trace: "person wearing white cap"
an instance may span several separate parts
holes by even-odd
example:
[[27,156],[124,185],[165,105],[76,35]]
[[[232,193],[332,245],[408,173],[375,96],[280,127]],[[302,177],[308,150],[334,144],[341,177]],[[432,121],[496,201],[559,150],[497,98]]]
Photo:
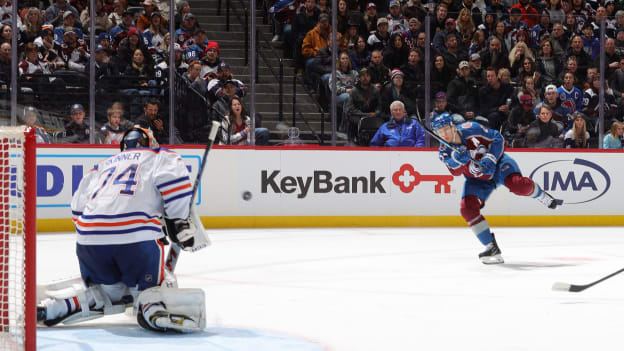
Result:
[[552,112],[554,120],[563,121],[565,130],[571,128],[572,118],[573,111],[567,106],[562,104],[557,87],[553,84],[552,84],[545,87],[544,92],[544,101],[536,106],[533,113],[537,116],[539,112],[539,108],[543,105],[549,106]]
[[382,17],[377,20],[377,30],[367,38],[367,43],[371,50],[379,49],[383,51],[387,47],[389,43],[390,35],[388,30],[389,26],[387,18]]
[[459,109],[465,120],[472,120],[477,117],[478,107],[478,87],[474,79],[470,77],[470,64],[466,61],[461,61],[457,70],[457,75],[449,84],[447,90],[448,102]]
[[151,22],[151,16],[153,11],[158,10],[152,0],[146,0],[140,3],[143,7],[143,11],[138,17],[136,21],[136,25],[141,31],[145,31],[150,26]]
[[401,33],[409,29],[409,25],[408,20],[405,16],[402,15],[401,10],[401,3],[397,0],[392,0],[389,4],[390,9],[389,14],[385,17],[388,21],[389,27],[389,32],[392,34],[397,33]]
[[45,17],[47,22],[55,26],[59,26],[63,21],[63,17],[64,13],[70,11],[74,14],[75,18],[79,18],[79,14],[76,8],[68,3],[70,1],[62,0],[56,0],[45,10]]
[[74,16],[73,12],[69,11],[64,13],[63,20],[62,24],[54,29],[55,39],[59,44],[63,44],[63,39],[64,33],[70,31],[76,34],[79,39],[83,39],[84,35],[82,30],[80,28],[80,22],[76,21],[76,17]]

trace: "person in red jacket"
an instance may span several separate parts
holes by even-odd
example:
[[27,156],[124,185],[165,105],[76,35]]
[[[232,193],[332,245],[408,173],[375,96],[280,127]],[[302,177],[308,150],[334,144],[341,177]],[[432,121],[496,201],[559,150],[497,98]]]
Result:
[[519,0],[519,2],[510,9],[519,8],[522,14],[521,20],[529,25],[529,28],[531,28],[537,24],[539,19],[538,11],[530,5],[530,0]]

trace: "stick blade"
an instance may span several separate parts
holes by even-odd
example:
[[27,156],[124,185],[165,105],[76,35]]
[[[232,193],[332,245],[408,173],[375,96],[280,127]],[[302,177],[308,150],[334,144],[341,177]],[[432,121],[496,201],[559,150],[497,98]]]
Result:
[[571,284],[560,282],[555,282],[552,287],[552,290],[555,291],[571,291]]

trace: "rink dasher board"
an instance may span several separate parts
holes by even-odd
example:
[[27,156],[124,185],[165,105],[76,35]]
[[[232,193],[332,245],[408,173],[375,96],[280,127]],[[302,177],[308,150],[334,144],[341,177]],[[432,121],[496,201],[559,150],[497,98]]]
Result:
[[[466,223],[459,215],[459,206],[465,177],[453,177],[439,159],[437,149],[328,148],[263,148],[215,146],[209,156],[196,201],[197,210],[207,228],[244,227],[421,226],[462,226]],[[624,210],[621,206],[621,196],[624,192],[624,181],[618,175],[624,174],[624,153],[601,150],[578,151],[513,149],[506,152],[518,162],[523,175],[530,177],[564,203],[557,211],[549,210],[535,200],[513,195],[503,186],[494,192],[483,211],[491,224],[515,226],[582,225],[624,225]],[[45,146],[37,148],[37,205],[38,227],[39,232],[73,230],[70,207],[71,197],[80,180],[97,162],[118,152],[118,148],[74,144],[70,146]],[[171,148],[181,155],[194,180],[200,164],[204,148],[200,145]],[[248,191],[253,195],[246,201],[242,194]]]

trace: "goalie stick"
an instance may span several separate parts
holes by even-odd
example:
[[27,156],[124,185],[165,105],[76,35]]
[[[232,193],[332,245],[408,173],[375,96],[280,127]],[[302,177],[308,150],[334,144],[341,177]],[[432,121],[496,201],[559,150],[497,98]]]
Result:
[[[216,138],[217,133],[220,127],[219,123],[215,121],[212,121],[212,126],[209,133],[208,142],[201,161],[200,167],[193,186],[190,203],[190,208],[192,208],[195,197],[197,193],[202,175],[204,170],[208,155]],[[165,264],[166,269],[173,273],[177,264],[177,263],[181,249],[176,243],[172,242],[167,256]],[[190,210],[189,213],[190,216]]]
[[580,292],[589,288],[616,275],[624,272],[624,268],[623,268],[591,283],[583,285],[578,285],[559,282],[554,283],[551,290],[558,291]]

